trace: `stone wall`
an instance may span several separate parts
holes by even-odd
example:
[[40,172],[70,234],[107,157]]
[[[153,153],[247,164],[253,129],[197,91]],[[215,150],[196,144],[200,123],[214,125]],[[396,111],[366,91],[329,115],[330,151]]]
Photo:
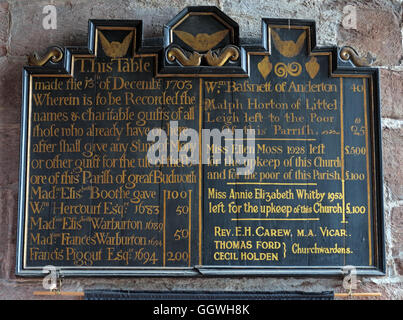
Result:
[[[335,0],[257,0],[253,1],[231,0],[201,1],[171,0],[103,0],[99,1],[83,0],[0,0],[0,299],[33,299],[32,291],[41,289],[41,279],[16,278],[14,271],[15,267],[20,131],[21,103],[21,79],[22,67],[26,64],[28,55],[36,51],[42,53],[51,45],[69,46],[73,45],[86,46],[87,36],[87,22],[89,18],[108,19],[142,19],[144,28],[144,37],[161,37],[163,25],[188,5],[215,5],[239,23],[241,38],[261,38],[261,17],[313,19],[317,21],[318,45],[353,46],[360,55],[372,61],[381,71],[382,119],[385,210],[386,277],[361,278],[360,292],[382,292],[382,299],[403,299],[403,184],[402,160],[403,156],[403,88],[402,21],[403,7],[402,0],[357,0],[353,1]],[[116,288],[142,290],[178,290],[182,289],[207,290],[217,289],[246,291],[257,290],[299,290],[312,291],[333,290],[337,292],[344,292],[341,278],[310,278],[241,277],[237,278],[125,278],[119,279],[97,278],[77,278],[64,280],[64,290],[81,290],[85,288]],[[57,9],[57,30],[44,30],[42,25],[43,7],[48,4],[54,4]],[[347,5],[355,6],[357,14],[356,29],[345,30],[342,25],[343,9]]]

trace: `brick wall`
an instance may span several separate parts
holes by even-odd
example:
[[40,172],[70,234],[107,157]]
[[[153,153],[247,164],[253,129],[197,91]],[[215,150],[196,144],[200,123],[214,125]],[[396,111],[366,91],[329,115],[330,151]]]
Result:
[[[260,38],[262,17],[313,19],[317,21],[318,45],[353,46],[360,55],[370,60],[381,69],[382,120],[385,211],[386,277],[362,278],[359,291],[373,291],[382,292],[382,299],[403,299],[403,188],[402,184],[403,134],[403,84],[402,21],[403,7],[402,0],[343,1],[339,0],[302,0],[286,1],[264,0],[249,1],[235,0],[197,1],[173,0],[169,1],[159,0],[104,0],[100,1],[84,0],[12,0],[6,1],[0,0],[0,299],[33,299],[33,290],[41,290],[41,279],[16,278],[14,272],[15,266],[20,133],[21,101],[21,71],[27,60],[27,56],[35,51],[43,53],[50,45],[68,46],[72,45],[85,46],[87,39],[87,22],[89,18],[108,19],[142,19],[144,28],[144,37],[161,37],[163,25],[188,5],[215,5],[240,24],[240,37]],[[81,290],[85,288],[115,288],[145,290],[178,290],[182,289],[205,290],[297,290],[316,291],[327,290],[344,291],[341,278],[260,278],[241,277],[237,278],[125,278],[119,279],[97,278],[90,279],[80,278],[64,280],[64,290]],[[51,2],[57,7],[57,30],[44,30],[42,25],[43,7]],[[347,30],[342,27],[343,9],[347,4],[355,6],[357,14],[357,30]]]

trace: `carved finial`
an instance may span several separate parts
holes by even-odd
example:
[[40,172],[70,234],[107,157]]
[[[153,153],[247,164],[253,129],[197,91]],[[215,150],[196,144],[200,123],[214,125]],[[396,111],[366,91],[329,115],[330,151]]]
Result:
[[371,65],[372,63],[367,60],[360,57],[359,56],[357,52],[352,48],[347,46],[346,46],[341,49],[340,54],[341,59],[346,61],[351,60],[355,66],[357,66],[362,67]]
[[63,56],[63,50],[58,47],[51,47],[46,54],[42,57],[41,57],[36,53],[33,54],[28,57],[28,64],[31,66],[42,66],[48,62],[50,60],[54,63],[60,62],[62,60]]

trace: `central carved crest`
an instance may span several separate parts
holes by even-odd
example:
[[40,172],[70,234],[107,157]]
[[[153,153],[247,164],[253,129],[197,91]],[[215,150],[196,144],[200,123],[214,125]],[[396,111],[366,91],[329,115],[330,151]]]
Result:
[[184,10],[174,19],[172,24],[167,27],[166,32],[167,43],[166,54],[166,61],[170,64],[176,64],[182,66],[222,66],[231,64],[239,61],[240,51],[237,45],[238,25],[226,16],[222,15],[220,11],[205,12]]

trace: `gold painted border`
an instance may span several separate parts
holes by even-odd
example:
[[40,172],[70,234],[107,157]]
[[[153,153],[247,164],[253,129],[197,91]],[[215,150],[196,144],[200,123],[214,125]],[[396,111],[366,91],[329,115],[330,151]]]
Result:
[[162,267],[166,267],[166,190],[163,190],[163,262]]
[[192,196],[192,191],[193,190],[189,189],[189,208],[188,227],[188,256],[189,254],[188,261],[188,267],[191,267],[191,237],[192,213],[192,199],[191,194]]
[[366,164],[367,186],[367,192],[368,214],[367,212],[368,218],[368,231],[369,253],[369,265],[372,265],[372,248],[371,243],[372,239],[371,234],[371,221],[370,190],[370,186],[369,182],[370,178],[369,169],[368,146],[368,131],[371,129],[368,127],[367,112],[368,112],[367,107],[367,103],[366,82],[364,78],[363,81],[363,97],[364,117],[365,129],[366,127],[365,134],[365,146],[367,151],[366,154]]
[[[71,59],[71,70],[69,74],[29,74],[28,121],[27,146],[27,157],[26,164],[28,164],[26,174],[25,197],[23,259],[23,266],[24,270],[39,269],[43,267],[26,267],[28,223],[29,185],[30,154],[31,136],[32,92],[32,85],[33,77],[55,77],[57,78],[74,76],[74,67],[76,58],[84,58],[95,59],[97,55],[98,41],[98,30],[134,30],[133,54],[133,58],[154,57],[154,74],[156,78],[170,77],[191,78],[200,78],[200,97],[201,97],[203,78],[218,77],[231,77],[238,78],[250,76],[250,55],[271,56],[271,45],[270,28],[276,28],[299,29],[305,30],[308,34],[308,41],[307,46],[308,52],[308,56],[328,56],[329,74],[330,77],[362,78],[364,82],[368,77],[370,93],[370,107],[369,114],[372,127],[370,129],[366,124],[366,142],[368,145],[368,130],[371,130],[371,141],[374,145],[375,140],[374,119],[374,84],[372,75],[351,73],[353,74],[336,74],[332,72],[332,52],[311,52],[311,34],[309,26],[304,26],[268,25],[266,30],[268,39],[268,51],[251,51],[247,52],[247,74],[158,74],[158,53],[136,54],[136,27],[97,26],[95,32],[94,54],[72,54]],[[375,211],[377,207],[376,204],[377,199],[376,194],[376,158],[374,146],[371,147],[372,173],[371,181],[373,186],[371,198],[370,180],[367,173],[367,192]],[[201,193],[201,179],[199,179],[199,240],[202,239]],[[370,266],[372,266],[372,244],[370,240],[373,230],[370,223],[373,221],[368,213],[368,230],[370,258]],[[105,269],[144,269],[144,267],[99,267]],[[375,247],[375,256],[379,257],[379,251],[377,239],[377,232],[374,233]],[[201,129],[202,102],[200,98],[199,108],[200,119],[199,120],[199,129]],[[201,241],[199,241],[199,264],[202,265]],[[97,267],[68,267],[68,269],[72,269],[76,268],[83,269],[89,268],[96,269]],[[369,165],[369,154],[367,148],[367,169]],[[375,218],[373,228],[377,228],[378,222]],[[154,269],[158,270],[162,267],[147,267],[147,269]],[[199,168],[199,177],[202,177],[201,165]],[[367,102],[365,98],[364,103],[366,108]],[[171,269],[169,266],[162,269]],[[368,211],[371,207],[368,203]],[[221,22],[219,17],[215,17]]]
[[341,149],[340,153],[341,159],[341,173],[342,191],[343,199],[342,203],[343,211],[342,219],[341,223],[345,224],[348,223],[345,218],[346,218],[345,207],[345,169],[344,148],[344,118],[343,109],[344,105],[343,88],[343,78],[340,78],[340,139]]
[[[199,143],[199,198],[199,227],[199,265],[202,265],[202,233],[203,226],[202,199],[202,145],[203,144]],[[202,124],[203,120],[202,116],[203,110],[202,96],[203,88],[203,79],[200,78],[199,83],[199,136],[201,136],[202,128]]]

